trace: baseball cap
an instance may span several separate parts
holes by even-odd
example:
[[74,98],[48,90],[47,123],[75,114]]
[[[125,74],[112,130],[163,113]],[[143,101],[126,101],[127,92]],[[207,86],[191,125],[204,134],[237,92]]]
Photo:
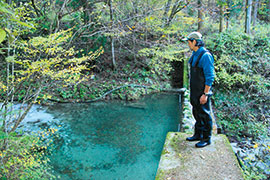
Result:
[[193,32],[191,33],[186,37],[183,39],[182,40],[182,41],[193,40],[202,40],[202,36],[201,33],[197,32]]

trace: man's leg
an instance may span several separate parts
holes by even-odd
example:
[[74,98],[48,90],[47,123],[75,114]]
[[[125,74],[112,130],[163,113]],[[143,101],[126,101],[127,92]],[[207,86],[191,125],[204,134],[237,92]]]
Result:
[[197,141],[202,139],[203,137],[203,128],[204,124],[203,123],[199,117],[199,110],[201,109],[196,106],[193,106],[192,112],[195,119],[196,120],[195,125],[194,135],[191,137],[189,137],[185,140],[190,141]]
[[203,126],[202,131],[203,137],[201,141],[200,142],[196,144],[196,147],[204,147],[210,144],[211,144],[212,125],[211,109],[210,98],[209,98],[206,104],[202,105],[198,115],[202,122]]

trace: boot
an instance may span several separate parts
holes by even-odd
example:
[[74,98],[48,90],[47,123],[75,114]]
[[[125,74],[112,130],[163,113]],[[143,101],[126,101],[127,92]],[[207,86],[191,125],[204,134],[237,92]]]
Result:
[[195,144],[195,147],[200,148],[204,147],[211,144],[211,140],[209,138],[208,140],[204,139],[202,140],[198,143]]
[[197,133],[196,132],[193,136],[189,137],[186,138],[187,141],[200,141],[201,140],[201,136]]
[[210,132],[208,131],[204,131],[203,133],[203,137],[201,141],[195,145],[195,147],[200,148],[204,147],[211,144],[211,130]]

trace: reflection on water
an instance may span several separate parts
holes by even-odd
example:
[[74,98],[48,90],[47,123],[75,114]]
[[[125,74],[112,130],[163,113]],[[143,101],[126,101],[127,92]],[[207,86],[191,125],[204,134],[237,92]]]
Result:
[[[55,174],[62,177],[58,179],[107,180],[149,180],[154,179],[158,165],[160,156],[166,135],[167,131],[177,131],[180,115],[178,101],[178,95],[157,94],[155,95],[150,95],[135,103],[130,102],[126,103],[117,101],[109,102],[100,102],[89,104],[60,104],[52,106],[47,109],[46,113],[53,117],[53,121],[48,121],[45,125],[49,127],[61,125],[59,132],[59,136],[54,141],[55,148],[52,155],[50,155],[51,162],[54,167]],[[44,125],[44,121],[37,117],[40,121]],[[31,122],[36,121],[31,118]],[[37,125],[32,123],[31,126]]]

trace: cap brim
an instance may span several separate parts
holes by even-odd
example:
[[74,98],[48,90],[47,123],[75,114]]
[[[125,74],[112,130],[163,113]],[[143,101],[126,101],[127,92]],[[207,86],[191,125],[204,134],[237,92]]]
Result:
[[184,39],[181,40],[183,41],[188,41],[188,38],[184,38]]

